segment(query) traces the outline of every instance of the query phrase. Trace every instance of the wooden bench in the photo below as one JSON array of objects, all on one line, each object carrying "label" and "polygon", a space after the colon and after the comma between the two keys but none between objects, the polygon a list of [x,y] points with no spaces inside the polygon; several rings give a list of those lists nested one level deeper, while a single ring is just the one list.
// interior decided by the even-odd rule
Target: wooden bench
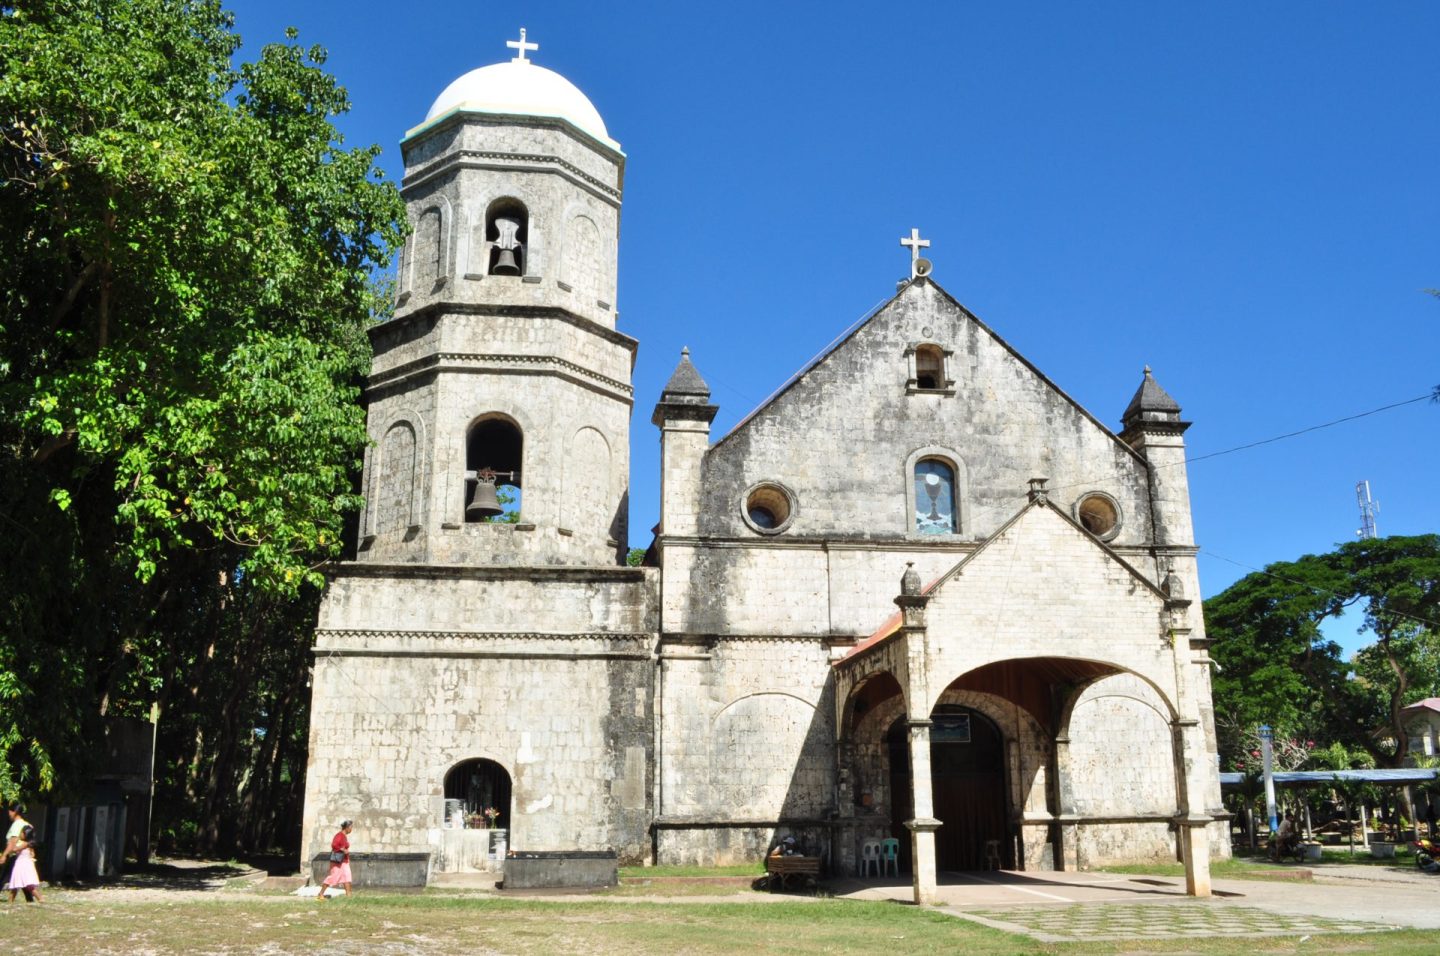
[{"label": "wooden bench", "polygon": [[768,856],[765,861],[766,871],[769,876],[769,888],[773,893],[777,888],[786,889],[793,880],[808,881],[812,884],[818,884],[821,860],[819,856]]}]

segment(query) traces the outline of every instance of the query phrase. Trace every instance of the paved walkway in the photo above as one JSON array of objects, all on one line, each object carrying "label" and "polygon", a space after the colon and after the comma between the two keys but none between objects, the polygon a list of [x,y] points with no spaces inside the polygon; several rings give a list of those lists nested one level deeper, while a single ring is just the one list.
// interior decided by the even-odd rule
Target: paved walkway
[{"label": "paved walkway", "polygon": [[[1198,900],[1185,896],[1183,878],[1091,873],[1028,873],[1006,872],[943,874],[936,898],[942,910],[958,917],[1049,942],[1176,937],[1301,935],[1374,932],[1403,927],[1440,928],[1440,878],[1398,868],[1327,866],[1313,880],[1216,880],[1214,898]],[[854,899],[910,901],[910,884],[898,880],[850,879],[830,883],[834,895]]]}]

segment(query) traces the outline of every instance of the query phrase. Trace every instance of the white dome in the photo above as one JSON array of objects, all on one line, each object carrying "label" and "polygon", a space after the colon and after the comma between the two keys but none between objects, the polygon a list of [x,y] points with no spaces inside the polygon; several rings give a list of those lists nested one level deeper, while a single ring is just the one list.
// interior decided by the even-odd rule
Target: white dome
[{"label": "white dome", "polygon": [[526,116],[555,117],[564,119],[610,146],[618,149],[618,143],[610,139],[601,116],[587,97],[569,81],[555,72],[527,61],[511,60],[476,69],[456,79],[436,99],[427,114],[423,126],[455,110],[462,110]]}]

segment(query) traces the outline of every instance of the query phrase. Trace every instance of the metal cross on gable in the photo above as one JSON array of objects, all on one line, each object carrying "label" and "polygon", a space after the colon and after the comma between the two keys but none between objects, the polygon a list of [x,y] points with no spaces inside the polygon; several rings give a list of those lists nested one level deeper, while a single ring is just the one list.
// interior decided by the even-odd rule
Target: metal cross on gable
[{"label": "metal cross on gable", "polygon": [[920,250],[931,246],[931,240],[921,239],[918,228],[912,228],[910,236],[900,238],[900,245],[910,247],[912,255],[912,279],[917,273],[917,265],[920,260]]},{"label": "metal cross on gable", "polygon": [[517,62],[526,63],[531,62],[526,57],[526,52],[539,50],[538,44],[526,42],[526,29],[521,27],[519,41],[506,41],[506,46],[510,48],[518,51],[518,55],[512,58],[512,62]]}]

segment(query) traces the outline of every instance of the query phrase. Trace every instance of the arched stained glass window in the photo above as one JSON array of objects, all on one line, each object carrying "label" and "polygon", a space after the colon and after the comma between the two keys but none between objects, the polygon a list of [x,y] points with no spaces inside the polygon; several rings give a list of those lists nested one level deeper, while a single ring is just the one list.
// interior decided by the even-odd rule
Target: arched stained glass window
[{"label": "arched stained glass window", "polygon": [[957,532],[954,471],[946,462],[935,459],[926,459],[917,463],[915,469],[915,531],[924,534],[953,534]]}]

